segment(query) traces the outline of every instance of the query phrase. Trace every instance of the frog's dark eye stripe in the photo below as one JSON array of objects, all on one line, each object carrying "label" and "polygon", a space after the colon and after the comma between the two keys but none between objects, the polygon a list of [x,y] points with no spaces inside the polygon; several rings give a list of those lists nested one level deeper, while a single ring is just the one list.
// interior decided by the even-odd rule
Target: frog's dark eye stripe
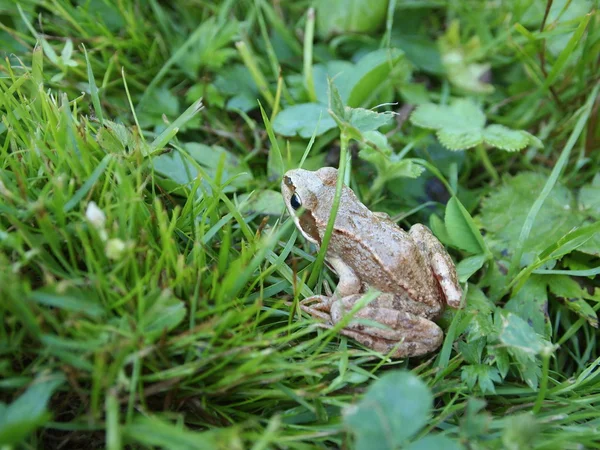
[{"label": "frog's dark eye stripe", "polygon": [[294,210],[295,210],[299,209],[302,205],[300,198],[297,193],[295,193],[291,196],[290,200],[290,204]]}]

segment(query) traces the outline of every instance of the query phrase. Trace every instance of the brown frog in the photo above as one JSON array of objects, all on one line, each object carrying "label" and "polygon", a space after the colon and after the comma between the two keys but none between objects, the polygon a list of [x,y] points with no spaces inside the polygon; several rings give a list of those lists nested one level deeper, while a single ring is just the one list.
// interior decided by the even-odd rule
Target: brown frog
[{"label": "brown frog", "polygon": [[[359,200],[350,188],[344,185],[333,230],[327,250],[326,260],[340,278],[333,296],[313,296],[301,301],[301,308],[331,327],[341,320],[361,298],[369,287],[381,292],[379,296],[357,312],[353,319],[368,319],[384,326],[374,326],[353,320],[340,332],[385,355],[395,349],[391,356],[397,358],[422,355],[437,349],[443,341],[443,332],[433,320],[441,314],[446,304],[455,308],[461,308],[462,291],[458,281],[454,263],[443,246],[427,227],[417,223],[406,233],[385,214],[372,212]],[[317,246],[321,245],[332,207],[338,174],[336,168],[327,167],[314,171],[299,169],[287,171],[282,180],[282,193],[289,212],[302,235]]]}]

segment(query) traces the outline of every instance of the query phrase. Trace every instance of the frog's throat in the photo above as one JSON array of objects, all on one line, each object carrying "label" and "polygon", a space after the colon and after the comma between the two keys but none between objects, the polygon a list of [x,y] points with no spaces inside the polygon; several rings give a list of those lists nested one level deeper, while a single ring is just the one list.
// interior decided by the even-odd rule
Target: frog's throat
[{"label": "frog's throat", "polygon": [[298,227],[306,239],[316,244],[321,245],[321,238],[319,234],[317,224],[315,219],[312,214],[309,210],[306,210],[300,213],[300,215],[296,216]]}]

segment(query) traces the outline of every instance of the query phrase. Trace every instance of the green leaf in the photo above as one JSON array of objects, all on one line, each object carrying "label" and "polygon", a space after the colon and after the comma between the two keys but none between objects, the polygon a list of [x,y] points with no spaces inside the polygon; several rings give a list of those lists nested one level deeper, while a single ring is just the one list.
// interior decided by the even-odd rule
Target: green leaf
[{"label": "green leaf", "polygon": [[316,136],[319,136],[336,127],[336,123],[329,114],[327,107],[317,103],[305,103],[291,106],[278,113],[273,122],[273,127],[274,131],[283,136],[293,136],[297,135],[303,138],[310,138],[317,129]]},{"label": "green leaf", "polygon": [[138,326],[143,330],[143,334],[150,339],[159,336],[166,331],[170,331],[182,322],[186,315],[186,308],[184,302],[171,295],[167,290],[159,295],[150,308],[146,310]]},{"label": "green leaf", "polygon": [[383,126],[388,124],[392,121],[394,114],[393,112],[384,112],[380,113],[370,110],[362,108],[353,108],[345,107],[345,120],[362,133],[364,133],[376,130]]},{"label": "green leaf", "polygon": [[530,139],[530,134],[523,131],[510,129],[502,125],[491,125],[485,128],[483,132],[483,138],[487,144],[508,151],[515,151],[523,149],[532,143]]},{"label": "green leaf", "polygon": [[465,283],[473,274],[479,270],[488,259],[488,257],[484,254],[479,254],[463,259],[456,267],[457,272],[460,283]]},{"label": "green leaf", "polygon": [[67,311],[82,313],[90,317],[98,318],[104,315],[105,311],[96,295],[91,291],[82,291],[72,288],[60,293],[56,292],[56,289],[48,288],[34,291],[29,295],[30,300],[40,304],[57,308]]},{"label": "green leaf", "polygon": [[500,334],[500,339],[503,344],[509,347],[512,347],[530,355],[537,355],[553,347],[552,345],[535,332],[529,324],[513,313],[509,313],[502,317],[502,330]]},{"label": "green leaf", "polygon": [[385,19],[387,11],[388,0],[374,0],[367,2],[359,0],[332,0],[325,2],[318,2],[316,14],[318,32],[323,38],[335,34],[358,33],[371,33],[377,30],[383,23]]},{"label": "green leaf", "polygon": [[253,214],[272,215],[279,215],[284,210],[285,206],[282,195],[279,191],[269,190],[261,190],[250,194],[242,194],[237,197],[237,201],[240,205],[240,212],[249,215]]},{"label": "green leaf", "polygon": [[517,315],[531,326],[535,332],[546,339],[550,339],[552,330],[548,314],[548,300],[546,278],[534,275],[530,277],[520,290],[506,304],[504,309]]},{"label": "green leaf", "polygon": [[429,450],[433,449],[454,450],[461,450],[465,448],[462,445],[455,441],[445,436],[437,434],[433,434],[425,437],[417,441],[412,443],[406,447],[402,447],[406,450]]},{"label": "green leaf", "polygon": [[595,218],[596,220],[600,220],[600,173],[596,173],[592,182],[583,186],[579,192],[578,199],[579,209]]},{"label": "green leaf", "polygon": [[454,246],[475,254],[485,254],[489,253],[480,233],[468,212],[456,197],[452,197],[446,206],[445,221],[445,228]]},{"label": "green leaf", "polygon": [[[404,53],[400,50],[395,48],[377,50],[366,55],[357,62],[348,80],[348,84],[351,88],[346,103],[348,106],[355,107],[364,106],[365,101],[378,89],[384,84],[389,83],[390,74],[394,68],[404,57]],[[369,1],[369,6],[373,3]]]},{"label": "green leaf", "polygon": [[465,382],[469,389],[473,389],[476,383],[483,394],[490,393],[495,393],[494,381],[496,384],[502,381],[498,370],[494,367],[484,364],[475,364],[473,365],[463,366],[461,373],[461,380]]},{"label": "green leaf", "polygon": [[428,388],[418,377],[407,371],[397,371],[386,374],[368,388],[364,396],[358,404],[346,410],[344,414],[344,425],[356,435],[356,450],[379,449],[394,449],[416,434],[426,423],[430,413],[433,400],[432,395]]},{"label": "green leaf", "polygon": [[486,119],[481,109],[472,101],[465,99],[458,99],[450,106],[427,103],[419,105],[411,115],[410,120],[412,124],[425,128],[437,130],[437,137],[441,144],[451,150],[462,150],[474,147],[483,143],[508,151],[516,151],[531,145],[538,147],[543,146],[540,140],[526,131],[510,129],[502,125],[493,124],[484,129]]},{"label": "green leaf", "polygon": [[581,287],[572,277],[561,275],[552,275],[544,277],[544,281],[547,281],[550,291],[558,297],[563,298],[567,307],[581,317],[587,320],[591,326],[598,328],[599,324],[597,315],[594,310],[584,299],[600,301],[600,295],[590,295],[586,288]]},{"label": "green leaf", "polygon": [[50,419],[51,415],[47,409],[47,405],[52,395],[60,385],[64,383],[65,379],[62,374],[57,374],[51,375],[45,374],[41,374],[27,389],[23,394],[8,406],[4,403],[0,402],[0,442],[4,445],[15,445],[19,443],[32,432]]},{"label": "green leaf", "polygon": [[482,143],[483,141],[483,136],[481,130],[469,129],[454,129],[444,128],[439,130],[438,130],[436,134],[440,143],[450,150],[463,150],[471,148]]},{"label": "green leaf", "polygon": [[[480,217],[484,228],[487,232],[486,239],[494,253],[499,257],[506,257],[512,255],[518,241],[521,230],[531,207],[545,184],[546,178],[543,174],[531,172],[523,172],[515,176],[505,178],[501,187],[482,201]],[[573,228],[582,224],[582,218],[578,216],[573,197],[570,191],[562,185],[557,183],[552,190],[538,213],[531,229],[532,231],[522,248],[523,252],[524,263],[532,260],[534,256],[556,242]]]}]

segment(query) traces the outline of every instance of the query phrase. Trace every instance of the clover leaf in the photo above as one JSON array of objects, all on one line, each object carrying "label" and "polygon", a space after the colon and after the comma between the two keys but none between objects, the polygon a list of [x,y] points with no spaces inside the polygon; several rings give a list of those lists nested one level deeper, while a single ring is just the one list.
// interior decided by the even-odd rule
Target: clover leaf
[{"label": "clover leaf", "polygon": [[530,145],[543,148],[541,141],[536,137],[524,130],[514,130],[499,124],[486,125],[486,117],[482,110],[474,103],[467,99],[458,99],[450,105],[440,105],[429,103],[423,104],[417,107],[410,117],[411,123],[420,127],[436,130],[438,139],[443,146],[451,150],[462,150],[471,148],[484,143],[490,146],[502,149],[506,151],[518,151]]}]

